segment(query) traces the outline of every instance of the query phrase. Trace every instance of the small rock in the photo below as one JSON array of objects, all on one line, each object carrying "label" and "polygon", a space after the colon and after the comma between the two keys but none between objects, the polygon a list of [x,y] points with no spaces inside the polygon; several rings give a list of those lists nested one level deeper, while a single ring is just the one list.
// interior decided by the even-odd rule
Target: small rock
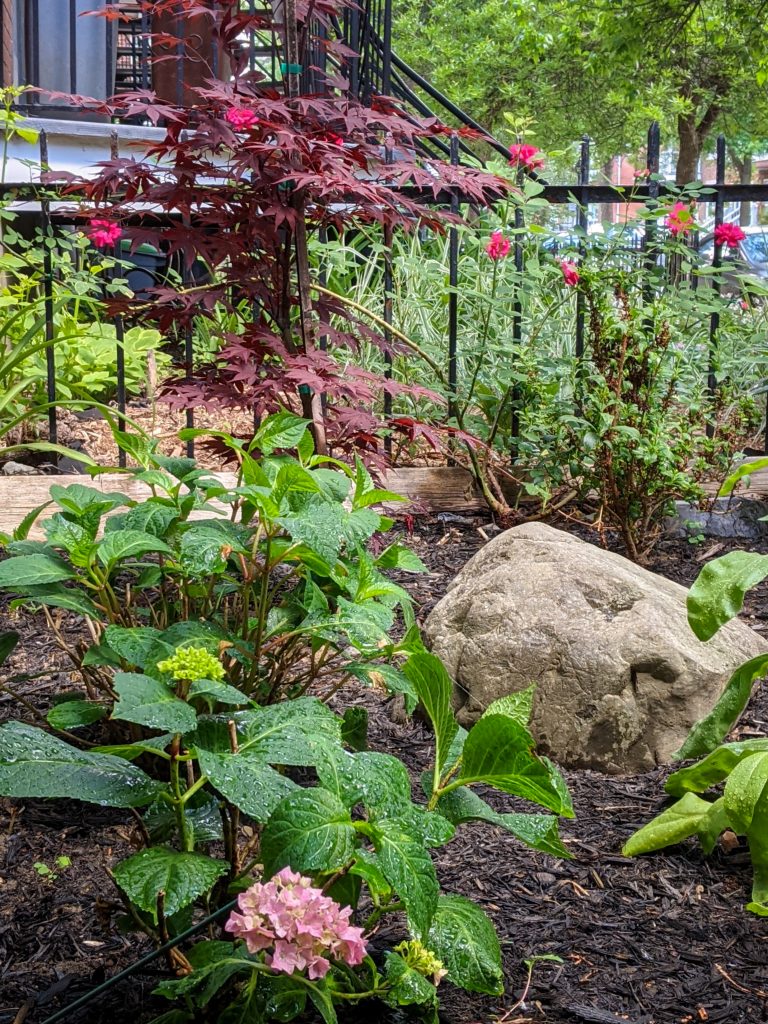
[{"label": "small rock", "polygon": [[591,768],[611,773],[644,771],[670,761],[696,721],[711,711],[733,671],[742,663],[768,649],[765,640],[739,620],[727,624],[706,644],[698,640],[687,622],[687,589],[623,558],[542,523],[530,523],[508,529],[486,544],[464,567],[426,620],[425,637],[455,681],[454,704],[460,724],[469,728],[493,700],[536,684],[530,729],[542,749],[562,765]]},{"label": "small rock", "polygon": [[2,471],[4,475],[12,476],[21,475],[39,475],[39,471],[36,467],[13,461],[7,461],[2,467]]}]

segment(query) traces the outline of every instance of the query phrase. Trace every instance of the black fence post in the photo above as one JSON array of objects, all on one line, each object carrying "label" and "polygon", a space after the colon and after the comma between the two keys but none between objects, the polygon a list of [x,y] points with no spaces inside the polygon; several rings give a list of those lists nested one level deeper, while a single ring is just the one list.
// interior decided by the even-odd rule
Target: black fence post
[{"label": "black fence post", "polygon": [[[448,413],[450,419],[457,415],[458,360],[458,259],[459,245],[458,230],[453,223],[449,229],[449,284],[448,307],[448,386],[449,394]],[[455,132],[450,138],[450,161],[452,166],[457,166],[459,162],[459,138]],[[452,214],[459,214],[459,198],[456,188],[451,194],[450,210]]]},{"label": "black fence post", "polygon": [[[722,245],[717,243],[717,228],[723,223],[724,209],[724,198],[722,188],[725,182],[726,141],[723,135],[719,135],[716,144],[716,183],[714,238],[712,268],[712,286],[716,304],[721,290],[720,274],[722,250]],[[714,434],[715,426],[713,418],[717,386],[716,369],[720,313],[718,308],[714,308],[710,316],[707,380],[707,395],[709,410],[705,427],[707,436],[711,438]]]},{"label": "black fence post", "polygon": [[[50,214],[50,202],[44,191],[40,193],[41,228],[43,253],[43,284],[46,348],[46,365],[49,441],[53,444],[57,444],[56,373],[56,366],[54,345],[55,335],[53,291],[53,264],[52,247],[54,243]],[[46,173],[49,169],[49,161],[47,135],[43,129],[39,136],[39,147],[41,171]],[[53,455],[52,460],[55,465],[58,461],[57,456]]]},{"label": "black fence post", "polygon": [[[655,211],[658,206],[658,200],[660,192],[658,177],[660,161],[660,131],[658,122],[654,121],[649,128],[647,140],[647,168],[649,172],[648,185],[649,198],[647,204],[649,212]],[[648,217],[645,221],[645,229],[643,242],[644,262],[643,287],[643,300],[646,305],[652,301],[654,294],[653,280],[652,279],[657,260],[656,243],[658,232],[658,226],[655,218]],[[647,324],[652,330],[652,322],[649,317]]]},{"label": "black fence post", "polygon": [[[578,185],[582,186],[582,190],[576,192],[579,203],[577,211],[577,226],[580,232],[579,239],[579,262],[583,263],[586,256],[586,236],[588,228],[588,203],[583,192],[583,187],[589,185],[590,173],[590,138],[586,134],[582,140],[578,165]],[[576,327],[575,344],[576,370],[575,374],[576,406],[579,410],[583,373],[585,321],[585,299],[581,289],[577,289],[576,302]]]},{"label": "black fence post", "polygon": [[[118,422],[120,430],[125,430],[126,396],[125,351],[124,343],[125,337],[123,316],[119,314],[115,317],[116,358],[116,398],[118,414]],[[118,134],[115,129],[110,135],[110,158],[116,161],[119,157],[119,143]],[[122,246],[119,238],[113,248],[113,256],[117,261],[122,257]],[[118,465],[122,468],[126,466],[126,452],[119,446],[118,451]],[[110,281],[114,279],[115,274],[113,267],[109,274]]]},{"label": "black fence post", "polygon": [[[524,214],[521,203],[515,205],[514,219],[515,233],[513,247],[515,274],[514,299],[512,305],[512,358],[516,362],[522,337],[522,304],[521,295],[524,266],[524,251],[523,230],[525,226]],[[517,454],[517,442],[520,430],[520,408],[521,394],[519,382],[512,384],[511,395],[510,433],[511,433],[510,456],[513,461]],[[518,185],[522,192],[523,174],[520,170],[517,177]]]}]

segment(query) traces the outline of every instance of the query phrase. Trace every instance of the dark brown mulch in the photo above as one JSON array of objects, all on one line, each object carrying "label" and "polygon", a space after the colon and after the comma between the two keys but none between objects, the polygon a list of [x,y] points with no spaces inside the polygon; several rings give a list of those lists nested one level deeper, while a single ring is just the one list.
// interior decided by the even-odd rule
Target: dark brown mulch
[{"label": "dark brown mulch", "polygon": [[[442,1016],[446,1024],[545,1022],[551,1024],[626,1022],[633,1024],[693,1024],[700,1021],[768,1022],[768,923],[743,911],[751,883],[750,861],[744,846],[720,847],[706,860],[693,842],[653,856],[628,861],[619,854],[623,841],[664,805],[662,770],[618,779],[584,771],[566,773],[577,815],[561,831],[574,860],[558,861],[524,848],[510,836],[490,826],[462,827],[454,841],[437,854],[438,871],[444,888],[480,901],[496,922],[503,948],[508,993],[500,998],[469,996],[444,987]],[[116,902],[106,869],[131,850],[132,822],[123,813],[63,802],[5,801],[0,816],[0,1022],[9,1024],[28,999],[27,1021],[39,1024],[51,1012],[139,957],[149,947],[142,937],[120,935],[115,926]],[[428,565],[430,573],[407,581],[424,617],[460,567],[485,541],[473,524],[448,521],[418,525],[411,543]],[[369,707],[372,746],[400,754],[415,774],[428,763],[430,733],[420,721],[398,724],[374,693],[349,691],[343,697]],[[148,996],[158,977],[144,974],[112,991],[88,1011],[68,1017],[77,1024],[140,1022],[169,1007]],[[729,549],[667,541],[658,548],[650,567],[684,583],[692,582],[704,560]],[[25,650],[14,658],[13,670],[28,672],[63,663],[46,644],[39,622],[26,621]],[[52,692],[72,685],[65,672],[18,684],[35,707],[45,708]],[[768,731],[768,691],[757,693],[739,728],[743,734]],[[761,586],[750,595],[744,615],[756,629],[768,629],[768,588]],[[562,960],[536,963],[531,983],[522,1003],[527,974],[524,960],[543,954],[555,954]],[[30,716],[3,695],[0,699],[0,718]],[[54,881],[40,874],[34,863],[44,863],[59,875]],[[516,805],[493,794],[488,798],[501,809]],[[65,854],[72,866],[59,870],[54,861]]]}]

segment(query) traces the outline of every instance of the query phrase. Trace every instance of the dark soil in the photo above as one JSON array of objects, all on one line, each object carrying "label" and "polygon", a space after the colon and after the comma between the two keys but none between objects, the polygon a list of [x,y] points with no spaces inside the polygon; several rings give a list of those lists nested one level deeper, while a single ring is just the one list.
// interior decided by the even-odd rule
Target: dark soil
[{"label": "dark soil", "polygon": [[[664,806],[663,769],[637,776],[609,777],[586,771],[566,772],[577,816],[560,830],[574,860],[561,862],[526,849],[511,836],[491,826],[465,827],[435,858],[443,888],[478,900],[494,919],[502,941],[508,990],[502,998],[473,997],[444,986],[441,1015],[446,1024],[622,1022],[633,1024],[692,1024],[699,1021],[768,1022],[768,923],[743,911],[752,884],[749,857],[743,845],[720,847],[706,860],[694,842],[633,861],[619,855],[624,840]],[[35,1024],[140,957],[151,946],[142,936],[122,935],[115,926],[120,909],[107,869],[134,848],[134,820],[126,814],[80,803],[0,800],[0,1024]],[[410,542],[429,567],[429,574],[407,579],[423,619],[457,571],[485,541],[473,523],[442,520],[418,525]],[[55,674],[15,682],[15,689],[36,708],[45,711],[52,694],[72,687],[60,654],[47,644],[43,623],[28,615],[21,625],[25,641],[11,663],[11,673],[37,673],[53,668]],[[159,961],[152,970],[118,986],[88,1008],[65,1017],[76,1024],[139,1024],[170,1007],[149,995],[164,967]],[[401,725],[374,693],[349,690],[342,695],[345,703],[362,703],[370,710],[372,747],[398,753],[416,774],[428,762],[429,730],[418,719]],[[730,549],[728,544],[669,542],[660,543],[649,567],[683,583],[692,583],[703,562]],[[737,730],[741,736],[768,733],[768,689],[758,691]],[[768,630],[768,588],[762,585],[749,594],[744,616],[757,630]],[[1,693],[0,718],[32,719],[31,711]],[[561,959],[535,962],[529,987],[525,961],[547,953]],[[494,794],[488,798],[500,808],[510,809],[511,801]],[[561,520],[558,524],[592,539],[584,529]],[[69,867],[56,867],[60,855],[72,860]],[[39,873],[44,863],[57,877]]]}]

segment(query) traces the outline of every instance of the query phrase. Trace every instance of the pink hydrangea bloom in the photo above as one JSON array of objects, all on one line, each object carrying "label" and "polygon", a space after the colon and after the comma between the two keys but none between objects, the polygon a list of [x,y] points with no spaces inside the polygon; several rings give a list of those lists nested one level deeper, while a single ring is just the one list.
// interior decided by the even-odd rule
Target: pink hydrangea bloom
[{"label": "pink hydrangea bloom", "polygon": [[545,157],[538,148],[529,144],[512,144],[509,149],[510,158],[509,163],[515,167],[520,167],[529,172],[535,171],[544,167],[545,161]]},{"label": "pink hydrangea bloom", "polygon": [[651,173],[650,168],[646,167],[646,168],[635,170],[633,175],[635,179],[645,179],[650,177]]},{"label": "pink hydrangea bloom", "polygon": [[714,233],[714,240],[717,245],[724,245],[733,249],[737,248],[740,242],[746,237],[744,232],[738,225],[729,223],[724,223],[716,226]]},{"label": "pink hydrangea bloom", "polygon": [[498,260],[506,257],[510,249],[510,241],[503,237],[501,230],[497,230],[492,233],[490,241],[486,245],[485,250],[488,256],[493,260]]},{"label": "pink hydrangea bloom", "polygon": [[350,925],[351,907],[344,908],[311,884],[311,879],[294,872],[286,867],[266,883],[256,883],[238,897],[238,912],[232,912],[224,929],[244,941],[249,952],[254,953],[270,949],[265,958],[267,965],[276,971],[288,974],[306,971],[309,980],[323,978],[330,968],[332,959],[340,960],[351,966],[361,964],[366,954],[366,944],[362,937],[363,929]]},{"label": "pink hydrangea bloom", "polygon": [[580,277],[576,265],[572,262],[566,260],[560,261],[560,268],[564,281],[566,285],[572,287],[577,285],[580,279]]},{"label": "pink hydrangea bloom", "polygon": [[90,221],[89,237],[94,244],[100,248],[104,248],[114,245],[121,236],[122,232],[121,226],[109,220],[96,218]]},{"label": "pink hydrangea bloom", "polygon": [[689,233],[695,227],[694,212],[694,205],[681,202],[676,202],[672,208],[665,221],[665,226],[670,232],[675,237]]},{"label": "pink hydrangea bloom", "polygon": [[256,114],[250,109],[233,107],[226,112],[226,119],[231,126],[237,131],[246,131],[252,128],[259,120]]}]

